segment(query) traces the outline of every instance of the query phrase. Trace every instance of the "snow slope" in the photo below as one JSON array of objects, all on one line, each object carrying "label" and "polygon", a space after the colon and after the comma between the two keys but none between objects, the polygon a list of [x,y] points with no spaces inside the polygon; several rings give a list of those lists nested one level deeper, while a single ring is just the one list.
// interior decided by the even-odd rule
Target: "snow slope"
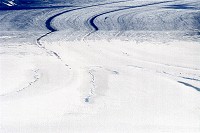
[{"label": "snow slope", "polygon": [[78,132],[88,133],[99,132],[103,133],[107,132],[120,133],[127,132],[148,133],[159,133],[163,132],[178,133],[198,133],[200,130],[200,56],[200,47],[199,38],[200,22],[199,17],[200,2],[196,0],[127,0],[117,1],[119,0],[81,1],[76,0],[71,2],[61,1],[47,1],[43,3],[36,1],[12,8],[3,8],[0,12],[0,132],[5,133],[47,133],[51,132],[55,133]]}]

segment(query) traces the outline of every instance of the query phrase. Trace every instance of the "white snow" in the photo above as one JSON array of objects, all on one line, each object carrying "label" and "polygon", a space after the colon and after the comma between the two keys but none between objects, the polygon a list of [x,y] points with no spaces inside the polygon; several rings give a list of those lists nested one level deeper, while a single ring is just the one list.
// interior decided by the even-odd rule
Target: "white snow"
[{"label": "white snow", "polygon": [[[192,0],[190,4],[187,0],[175,1],[167,3],[157,3],[163,0],[136,0],[102,5],[103,1],[91,3],[88,3],[83,6],[48,9],[10,10],[0,11],[0,107],[0,133],[58,133],[92,133],[96,132],[105,133],[159,133],[163,132],[178,133],[200,133],[200,44],[196,32],[198,32],[198,19],[194,19],[199,13],[197,0]],[[185,4],[195,5],[195,1],[197,3],[194,9],[180,9],[162,8],[170,5]],[[52,16],[55,16],[49,25],[57,30],[49,32],[44,22]],[[137,8],[115,11],[127,6],[140,6]],[[96,16],[94,23],[98,28],[91,24],[92,19]],[[77,9],[69,12],[65,12],[72,9]]]}]

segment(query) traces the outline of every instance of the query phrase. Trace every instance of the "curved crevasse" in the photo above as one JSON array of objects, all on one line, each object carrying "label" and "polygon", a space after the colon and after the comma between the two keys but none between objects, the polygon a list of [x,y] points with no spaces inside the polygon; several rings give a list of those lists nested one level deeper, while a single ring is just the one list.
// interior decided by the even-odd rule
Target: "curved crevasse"
[{"label": "curved crevasse", "polygon": [[[17,132],[21,133],[42,132],[53,132],[57,133],[68,132],[92,132],[96,131],[103,132],[165,132],[199,132],[199,108],[200,64],[199,60],[200,56],[199,52],[200,48],[199,42],[189,40],[185,41],[178,38],[172,32],[182,32],[186,34],[190,31],[199,31],[199,19],[198,0],[183,0],[177,1],[149,0],[111,1],[101,2],[97,1],[89,3],[77,0],[75,4],[70,5],[61,3],[49,3],[38,5],[30,4],[32,7],[20,8],[8,8],[0,11],[0,62],[1,60],[0,70],[5,70],[0,75],[1,81],[5,81],[9,86],[11,81],[13,86],[21,81],[22,85],[17,93],[11,86],[12,93],[0,96],[1,111],[3,115],[0,118],[2,122],[0,132]],[[26,75],[25,70],[29,72],[32,70],[35,75]],[[170,40],[166,35],[173,36],[174,40]],[[110,39],[125,39],[129,38],[125,41],[113,40]],[[109,38],[110,42],[101,40]],[[95,41],[96,37],[102,41]],[[79,41],[80,38],[85,41]],[[9,71],[9,75],[5,73]],[[26,79],[30,76],[30,80]],[[24,69],[30,67],[28,70]]]}]

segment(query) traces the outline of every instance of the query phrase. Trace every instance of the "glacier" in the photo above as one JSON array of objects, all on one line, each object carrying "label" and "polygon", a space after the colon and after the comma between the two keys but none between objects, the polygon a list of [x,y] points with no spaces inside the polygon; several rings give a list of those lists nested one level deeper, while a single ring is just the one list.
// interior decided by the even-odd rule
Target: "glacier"
[{"label": "glacier", "polygon": [[104,133],[130,133],[134,132],[139,133],[159,133],[163,132],[178,133],[199,133],[200,129],[199,125],[200,121],[200,43],[200,0],[0,0],[0,133],[67,133],[65,132],[89,133],[97,132]]}]

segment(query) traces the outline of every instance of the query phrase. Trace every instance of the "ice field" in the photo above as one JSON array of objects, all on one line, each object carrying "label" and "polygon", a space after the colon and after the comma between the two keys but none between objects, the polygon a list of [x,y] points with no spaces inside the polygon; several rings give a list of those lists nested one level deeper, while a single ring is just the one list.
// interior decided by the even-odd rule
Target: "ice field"
[{"label": "ice field", "polygon": [[71,0],[48,0],[44,1],[40,0],[2,0],[0,4],[0,132],[3,133],[160,133],[164,132],[175,133],[199,133],[200,129],[200,0]]}]

